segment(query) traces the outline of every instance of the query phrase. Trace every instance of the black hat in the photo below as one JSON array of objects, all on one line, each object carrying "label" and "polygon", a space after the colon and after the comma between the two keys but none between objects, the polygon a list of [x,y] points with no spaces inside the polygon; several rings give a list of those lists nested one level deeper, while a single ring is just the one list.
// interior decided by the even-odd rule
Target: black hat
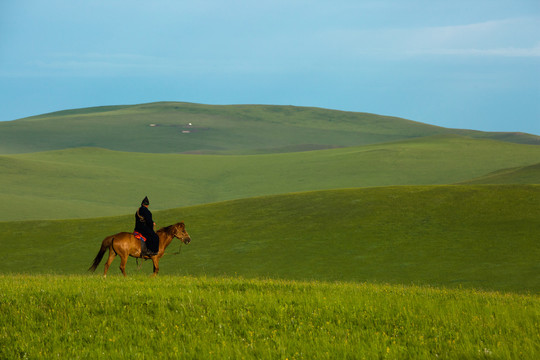
[{"label": "black hat", "polygon": [[145,197],[142,202],[141,205],[147,205],[148,207],[149,203],[148,197]]}]

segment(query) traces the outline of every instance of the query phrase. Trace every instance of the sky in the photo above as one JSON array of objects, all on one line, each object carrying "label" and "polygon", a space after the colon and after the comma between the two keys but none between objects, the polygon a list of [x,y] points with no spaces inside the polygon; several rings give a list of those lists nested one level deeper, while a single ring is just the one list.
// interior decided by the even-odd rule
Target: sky
[{"label": "sky", "polygon": [[94,106],[135,104],[159,101],[178,101],[211,104],[266,104],[308,106],[395,116],[440,126],[488,131],[513,131],[540,134],[540,0],[256,0],[152,0],[0,0],[0,121],[11,120],[60,110]]}]

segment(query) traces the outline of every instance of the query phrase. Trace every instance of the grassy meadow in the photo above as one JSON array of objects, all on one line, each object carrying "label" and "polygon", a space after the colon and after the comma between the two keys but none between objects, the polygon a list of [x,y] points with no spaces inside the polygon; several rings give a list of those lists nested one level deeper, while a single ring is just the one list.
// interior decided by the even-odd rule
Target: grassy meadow
[{"label": "grassy meadow", "polygon": [[138,276],[125,279],[117,277],[104,279],[94,276],[0,275],[0,359],[44,358],[95,359],[99,358],[120,359],[172,358],[195,359],[432,359],[536,359],[540,354],[540,298],[536,296],[410,286],[377,285],[362,283],[295,282],[274,279],[259,280],[225,277],[220,278],[163,276],[154,279]]},{"label": "grassy meadow", "polygon": [[[160,275],[217,276],[241,276],[247,278],[277,278],[295,280],[349,281],[475,288],[489,290],[539,293],[540,279],[538,236],[540,232],[540,185],[497,185],[489,186],[451,185],[447,186],[408,186],[320,191],[253,198],[154,212],[154,218],[160,228],[183,220],[192,239],[192,244],[182,246],[180,255],[173,255],[180,247],[180,241],[174,240],[160,264]],[[108,218],[11,222],[0,223],[0,240],[11,253],[0,262],[0,273],[57,274],[84,274],[98,250],[104,237],[122,231],[132,231],[134,222],[133,215]],[[128,260],[127,272],[130,276],[136,274],[135,259]],[[118,258],[109,270],[109,274],[120,275]],[[151,274],[152,266],[147,262],[143,267],[142,274]],[[103,273],[103,262],[96,272]]]},{"label": "grassy meadow", "polygon": [[373,114],[304,107],[261,105],[229,105],[225,106],[172,102],[163,102],[126,106],[112,106],[67,110],[6,122],[0,122],[0,154],[26,153],[82,147],[96,147],[120,151],[152,153],[181,153],[190,152],[201,153],[244,154],[286,152],[338,146],[356,146],[437,135],[451,134],[480,138],[486,138],[519,143],[540,144],[540,137],[531,134],[486,132],[444,128],[395,117],[383,116]]},{"label": "grassy meadow", "polygon": [[[0,201],[11,211],[2,213],[2,221],[40,219],[89,218],[131,214],[147,194],[151,200],[153,211],[256,196],[315,190],[379,186],[449,184],[477,178],[501,169],[538,164],[540,157],[540,146],[519,144],[490,140],[480,140],[457,136],[437,136],[392,143],[295,153],[240,156],[157,154],[129,153],[92,148],[72,149],[50,152],[0,156]],[[540,183],[540,174],[532,171],[528,183]],[[505,183],[524,183],[514,174],[515,182],[508,176]]]},{"label": "grassy meadow", "polygon": [[[518,133],[496,133],[444,128],[393,117],[291,106],[246,105],[224,106],[168,102],[68,110],[0,123],[0,241],[4,254],[0,263],[0,359],[147,359],[151,358],[222,359],[535,359],[540,358],[540,136]],[[139,271],[133,258],[128,261],[127,278],[121,277],[117,258],[103,279],[103,261],[94,275],[87,271],[105,236],[133,229],[135,211],[144,196],[149,196],[157,228],[184,221],[193,241],[187,247],[175,239],[161,260],[159,277],[151,279],[152,265],[147,261]]]},{"label": "grassy meadow", "polygon": [[536,184],[540,183],[540,163],[531,165],[507,169],[501,169],[481,177],[461,182],[463,184],[519,184],[517,183],[526,184]]}]

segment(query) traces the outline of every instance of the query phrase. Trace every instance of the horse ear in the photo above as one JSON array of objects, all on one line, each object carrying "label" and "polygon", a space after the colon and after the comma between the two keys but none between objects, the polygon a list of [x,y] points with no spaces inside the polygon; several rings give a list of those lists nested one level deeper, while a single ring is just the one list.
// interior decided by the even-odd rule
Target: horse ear
[{"label": "horse ear", "polygon": [[179,224],[178,222],[178,226],[182,228],[183,230],[185,227],[185,226],[184,222],[180,222]]}]

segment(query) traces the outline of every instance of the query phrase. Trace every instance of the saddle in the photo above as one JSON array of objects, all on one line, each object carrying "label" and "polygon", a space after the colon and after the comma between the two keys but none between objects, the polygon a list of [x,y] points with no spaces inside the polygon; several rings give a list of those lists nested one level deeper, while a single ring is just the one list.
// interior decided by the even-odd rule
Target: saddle
[{"label": "saddle", "polygon": [[133,234],[135,238],[141,241],[141,257],[148,256],[152,256],[158,254],[153,252],[152,252],[147,248],[146,243],[146,238],[140,233],[136,231],[134,231]]},{"label": "saddle", "polygon": [[135,238],[141,240],[142,242],[146,242],[146,238],[140,233],[136,231],[134,231],[133,234]]}]

